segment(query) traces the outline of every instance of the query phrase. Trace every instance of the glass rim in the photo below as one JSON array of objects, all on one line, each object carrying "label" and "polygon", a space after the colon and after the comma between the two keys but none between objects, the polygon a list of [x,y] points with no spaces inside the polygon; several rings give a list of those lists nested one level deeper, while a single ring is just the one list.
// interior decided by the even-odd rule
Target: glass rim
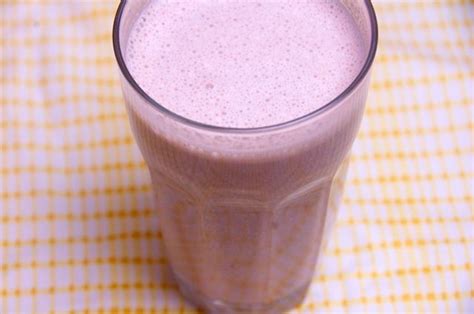
[{"label": "glass rim", "polygon": [[365,5],[370,21],[370,46],[368,54],[363,66],[358,74],[347,88],[340,93],[332,100],[315,110],[293,119],[279,123],[266,126],[246,128],[242,128],[218,126],[204,123],[187,118],[172,111],[159,103],[144,91],[141,87],[135,80],[129,71],[122,53],[120,42],[120,26],[123,13],[127,0],[121,0],[114,19],[112,35],[114,54],[122,74],[135,91],[157,110],[176,121],[186,125],[208,131],[220,133],[228,133],[249,134],[273,131],[290,127],[310,120],[335,107],[340,103],[356,89],[367,76],[375,58],[378,41],[378,27],[376,15],[371,0],[364,0]]}]

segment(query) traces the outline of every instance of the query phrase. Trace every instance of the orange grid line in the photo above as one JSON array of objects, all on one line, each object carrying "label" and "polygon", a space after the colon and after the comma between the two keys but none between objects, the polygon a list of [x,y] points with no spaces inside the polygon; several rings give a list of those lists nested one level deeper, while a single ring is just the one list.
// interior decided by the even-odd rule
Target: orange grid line
[{"label": "orange grid line", "polygon": [[27,239],[5,240],[0,241],[1,246],[6,248],[11,247],[18,248],[24,246],[48,245],[50,247],[60,244],[89,244],[93,243],[100,244],[107,242],[122,241],[128,239],[162,239],[162,235],[160,231],[154,231],[130,230],[126,232],[113,233],[105,235],[91,236],[85,235],[81,237],[76,237],[70,236],[62,238],[49,237],[45,239],[39,239],[35,238]]},{"label": "orange grid line", "polygon": [[36,47],[39,45],[48,45],[52,44],[71,45],[81,46],[89,44],[95,45],[102,41],[107,41],[107,42],[111,40],[111,35],[109,31],[105,33],[96,34],[91,37],[75,37],[59,35],[57,36],[51,36],[50,34],[42,33],[39,37],[35,37],[17,38],[19,37],[5,38],[3,40],[3,45],[13,46],[28,47]]},{"label": "orange grid line", "polygon": [[[71,16],[57,16],[53,19],[41,19],[41,26],[61,26],[70,24],[74,24],[80,22],[86,22],[89,20],[94,20],[102,18],[107,20],[113,16],[115,8],[111,7],[107,8],[94,9],[90,11],[75,15]],[[39,21],[35,18],[27,17],[29,18],[10,20],[6,19],[2,19],[1,25],[3,29],[22,27],[30,27],[35,25]],[[21,4],[41,5],[43,3],[37,3],[31,2],[29,3],[25,2]],[[4,6],[4,2],[8,0],[3,0],[2,3]],[[52,4],[58,2],[51,1]]]},{"label": "orange grid line", "polygon": [[439,149],[431,151],[386,151],[361,154],[351,154],[351,160],[356,161],[398,160],[405,159],[428,159],[434,157],[440,158],[455,155],[460,156],[474,153],[474,147],[467,149],[462,149],[458,147],[448,150]]},{"label": "orange grid line", "polygon": [[141,193],[150,192],[151,188],[149,184],[144,184],[140,185],[128,185],[115,187],[97,188],[88,189],[82,188],[77,191],[61,191],[50,188],[40,189],[20,190],[9,192],[2,191],[0,194],[0,197],[4,199],[17,198],[27,197],[32,198],[43,196],[52,197],[58,196],[67,197],[80,197],[82,198],[90,196],[112,195],[128,193]]},{"label": "orange grid line", "polygon": [[445,197],[440,197],[436,196],[428,197],[397,197],[381,199],[372,198],[358,199],[350,199],[346,197],[343,201],[345,204],[364,205],[414,205],[418,204],[425,205],[436,205],[448,203],[453,204],[456,202],[462,202],[469,203],[474,200],[474,196],[470,195],[464,195],[466,196],[456,197],[451,196]]},{"label": "orange grid line", "polygon": [[108,95],[96,94],[98,95],[82,94],[74,94],[72,95],[66,95],[60,96],[54,99],[36,100],[32,99],[10,98],[6,98],[2,99],[2,104],[13,106],[40,107],[46,108],[54,106],[63,106],[67,104],[79,103],[84,102],[90,102],[102,104],[119,103],[123,103],[123,98],[119,95],[112,94]]}]

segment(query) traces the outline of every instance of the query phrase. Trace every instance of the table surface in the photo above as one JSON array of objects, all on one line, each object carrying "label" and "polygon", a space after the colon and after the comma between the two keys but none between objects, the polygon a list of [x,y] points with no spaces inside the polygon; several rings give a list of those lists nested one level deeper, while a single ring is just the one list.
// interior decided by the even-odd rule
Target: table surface
[{"label": "table surface", "polygon": [[[117,2],[85,0],[18,1],[4,0],[0,3],[1,18],[0,165],[1,181],[0,214],[0,313],[124,312],[189,313],[197,311],[180,296],[167,268],[156,212],[153,208],[150,181],[145,164],[132,138],[121,94],[111,43],[111,27]],[[332,312],[474,312],[473,263],[474,240],[473,181],[474,2],[459,0],[374,1],[380,25],[380,39],[364,121],[354,146],[346,193],[335,230],[305,302],[293,313]]]}]

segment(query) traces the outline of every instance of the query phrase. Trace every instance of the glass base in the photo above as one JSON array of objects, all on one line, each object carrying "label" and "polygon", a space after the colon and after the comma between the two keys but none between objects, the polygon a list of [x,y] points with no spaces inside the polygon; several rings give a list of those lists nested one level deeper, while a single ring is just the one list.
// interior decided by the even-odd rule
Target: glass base
[{"label": "glass base", "polygon": [[198,292],[189,284],[184,281],[173,273],[173,274],[181,292],[187,300],[191,302],[195,305],[203,309],[208,313],[216,314],[227,313],[257,313],[261,314],[266,313],[281,313],[295,307],[300,304],[303,300],[310,284],[309,282],[303,286],[295,290],[291,293],[278,300],[271,303],[257,304],[247,304],[231,303],[224,301],[212,299]]}]

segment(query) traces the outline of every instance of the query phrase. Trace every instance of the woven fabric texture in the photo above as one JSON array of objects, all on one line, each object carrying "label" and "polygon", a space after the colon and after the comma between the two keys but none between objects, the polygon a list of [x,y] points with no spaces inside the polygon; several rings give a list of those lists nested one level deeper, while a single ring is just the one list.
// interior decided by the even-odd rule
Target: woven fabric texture
[{"label": "woven fabric texture", "polygon": [[[16,1],[2,0],[0,4],[0,66],[1,70],[0,111],[0,313],[193,313],[198,311],[183,299],[169,273],[156,213],[152,204],[150,179],[144,162],[132,137],[118,80],[118,69],[112,52],[111,29],[117,2],[93,0]],[[375,312],[474,313],[474,221],[473,200],[474,2],[458,0],[389,0],[374,2],[379,21],[380,39],[364,121],[354,146],[344,199],[335,229],[305,302],[291,313],[336,312]]]}]

